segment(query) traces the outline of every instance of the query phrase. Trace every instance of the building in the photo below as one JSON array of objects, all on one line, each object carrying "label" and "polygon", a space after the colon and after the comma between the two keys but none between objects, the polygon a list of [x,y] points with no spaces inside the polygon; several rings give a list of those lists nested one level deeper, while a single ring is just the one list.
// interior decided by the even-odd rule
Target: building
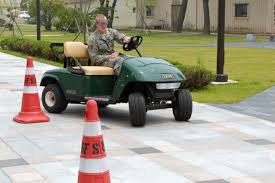
[{"label": "building", "polygon": [[[225,31],[229,33],[275,33],[275,0],[226,0],[226,14]],[[171,28],[171,20],[176,17],[171,16],[174,7],[181,4],[181,0],[156,0],[154,7],[149,8],[145,5],[145,0],[138,0],[137,6],[144,7],[142,11],[145,13],[137,13],[137,26],[141,26],[140,22],[139,20],[143,19],[148,25],[155,24],[161,24],[161,22]],[[187,11],[183,27],[185,29],[193,31],[202,31],[204,25],[203,0],[189,0],[188,3]],[[211,31],[217,31],[218,5],[218,0],[209,0],[210,17],[211,27]],[[143,14],[143,17],[140,15]]]},{"label": "building", "polygon": [[[118,0],[116,6],[115,13],[115,17],[113,22],[113,26],[118,27],[136,27],[137,23],[136,22],[137,18],[136,17],[136,0]],[[64,2],[68,5],[66,6],[75,7],[80,7],[80,0],[67,0]],[[94,10],[95,8],[99,7],[99,1],[97,0],[92,3],[90,7],[90,11]],[[90,6],[83,3],[82,6],[84,10],[86,6]],[[110,5],[112,4],[112,0],[110,1]]]}]

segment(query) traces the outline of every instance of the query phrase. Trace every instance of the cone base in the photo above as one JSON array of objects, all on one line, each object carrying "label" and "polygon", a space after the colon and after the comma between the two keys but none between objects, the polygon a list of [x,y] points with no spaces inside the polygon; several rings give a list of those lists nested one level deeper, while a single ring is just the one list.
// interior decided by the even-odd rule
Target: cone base
[{"label": "cone base", "polygon": [[17,116],[16,115],[13,119],[15,122],[27,124],[28,123],[36,123],[45,122],[49,122],[49,117],[45,115],[42,111],[39,112],[20,112]]},{"label": "cone base", "polygon": [[108,170],[107,172],[101,173],[87,173],[79,172],[78,179],[78,183],[111,183],[109,172]]}]

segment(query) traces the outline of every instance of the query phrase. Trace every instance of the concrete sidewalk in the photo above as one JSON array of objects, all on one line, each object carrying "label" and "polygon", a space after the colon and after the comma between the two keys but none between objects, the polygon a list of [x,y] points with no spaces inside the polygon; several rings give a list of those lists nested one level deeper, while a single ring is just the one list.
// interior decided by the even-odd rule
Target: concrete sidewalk
[{"label": "concrete sidewalk", "polygon": [[275,122],[275,86],[272,87],[260,93],[241,102],[237,104],[230,104],[214,105],[212,106],[218,107],[229,110],[248,115],[253,116],[270,121]]},{"label": "concrete sidewalk", "polygon": [[[190,122],[176,122],[173,118],[172,111],[168,109],[148,112],[147,123],[144,128],[134,128],[130,126],[128,108],[126,104],[114,105],[99,111],[103,127],[104,138],[107,154],[109,161],[112,183],[199,183],[261,183],[274,183],[275,175],[275,124],[267,120],[260,119],[255,116],[251,116],[199,103],[194,103],[194,112]],[[66,111],[61,114],[48,114],[52,121],[48,123],[30,124],[26,125],[13,122],[12,118],[20,111],[25,68],[25,60],[20,58],[0,53],[0,179],[0,183],[19,182],[30,182],[43,183],[47,182],[66,183],[76,183],[77,179],[85,105],[69,105]],[[34,62],[37,79],[39,81],[44,71],[55,67]],[[44,89],[39,87],[40,92]]]}]

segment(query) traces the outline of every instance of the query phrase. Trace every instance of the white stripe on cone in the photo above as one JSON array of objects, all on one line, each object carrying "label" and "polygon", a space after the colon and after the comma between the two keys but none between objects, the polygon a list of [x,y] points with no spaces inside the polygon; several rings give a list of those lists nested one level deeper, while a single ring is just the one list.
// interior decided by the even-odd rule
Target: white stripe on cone
[{"label": "white stripe on cone", "polygon": [[107,157],[103,157],[105,158],[97,159],[88,159],[80,158],[80,162],[79,171],[83,173],[101,173],[105,172],[109,170],[107,163]]},{"label": "white stripe on cone", "polygon": [[34,75],[35,74],[34,69],[33,67],[29,68],[26,68],[25,76],[26,75]]},{"label": "white stripe on cone", "polygon": [[38,93],[38,91],[37,86],[25,86],[24,89],[24,93],[27,94],[31,94]]},{"label": "white stripe on cone", "polygon": [[100,122],[85,122],[84,133],[83,131],[83,136],[95,136],[102,135],[101,125]]}]

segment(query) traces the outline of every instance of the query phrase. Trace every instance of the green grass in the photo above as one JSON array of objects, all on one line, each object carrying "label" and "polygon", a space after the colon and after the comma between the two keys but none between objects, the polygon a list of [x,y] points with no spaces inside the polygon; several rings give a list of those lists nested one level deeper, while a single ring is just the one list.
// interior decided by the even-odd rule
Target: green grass
[{"label": "green grass", "polygon": [[[225,73],[229,75],[229,79],[235,80],[239,82],[238,84],[223,85],[213,86],[215,85],[210,85],[204,89],[191,91],[194,101],[206,103],[220,103],[237,103],[270,87],[275,85],[275,59],[274,50],[268,49],[247,48],[227,47],[225,49],[225,65],[224,67]],[[194,65],[200,62],[208,69],[216,73],[216,55],[217,51],[215,47],[202,46],[172,47],[168,47],[164,46],[160,47],[150,47],[145,45],[154,44],[196,44],[212,42],[216,42],[216,36],[211,36],[196,34],[186,34],[162,33],[142,34],[139,32],[124,32],[128,35],[143,35],[144,41],[140,49],[144,56],[163,58],[170,61],[177,62],[188,65]],[[72,40],[75,36],[75,34],[67,33],[64,37],[64,32],[46,32],[42,29],[42,39],[52,42],[62,42]],[[226,36],[226,42],[241,42],[245,41],[245,35],[241,36]],[[34,35],[35,27],[25,26],[23,31],[25,35]],[[35,60],[57,66],[62,67],[62,64],[39,58],[34,58]],[[21,57],[26,58],[27,55],[11,51],[1,50],[0,51]],[[267,38],[258,38],[257,41],[267,41]],[[1,36],[0,40],[6,37],[9,32],[5,32],[5,36]],[[35,39],[35,36],[25,36],[31,39]],[[116,47],[117,50],[123,52],[121,47]],[[130,52],[131,55],[136,55],[135,52]],[[83,38],[79,36],[79,40],[83,40]]]}]

